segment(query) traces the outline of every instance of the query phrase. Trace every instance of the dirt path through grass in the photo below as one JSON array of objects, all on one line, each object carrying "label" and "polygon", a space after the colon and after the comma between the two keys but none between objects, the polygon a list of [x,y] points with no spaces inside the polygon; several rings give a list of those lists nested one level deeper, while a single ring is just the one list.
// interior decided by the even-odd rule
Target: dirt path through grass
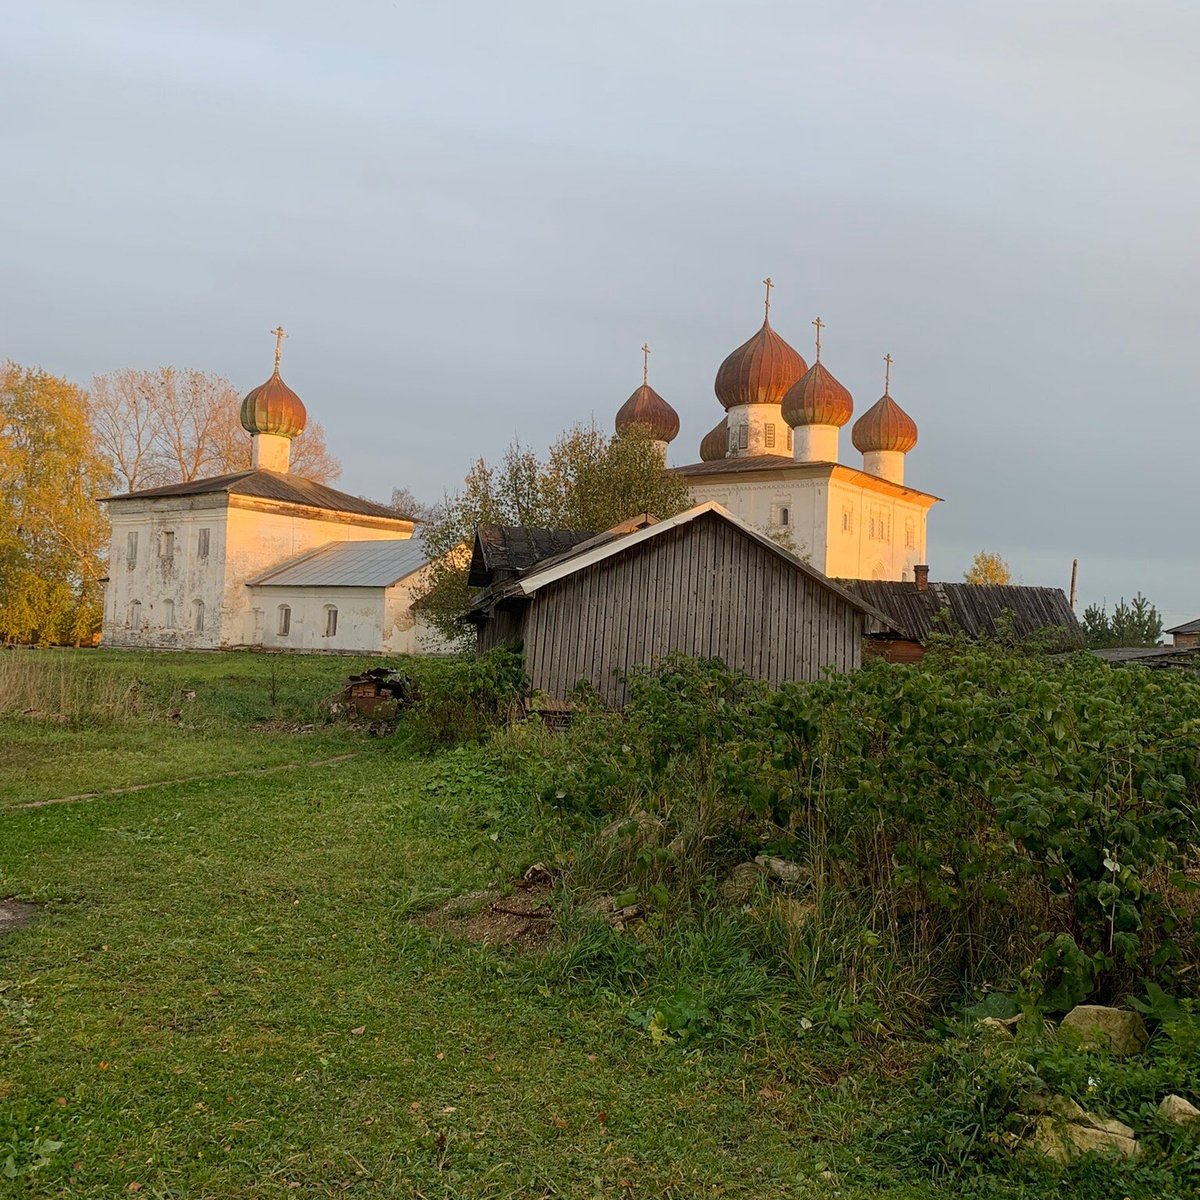
[{"label": "dirt path through grass", "polygon": [[54,805],[80,802],[119,796],[160,788],[172,788],[200,782],[212,782],[307,768],[319,768],[337,765],[358,757],[358,751],[326,759],[309,762],[293,762],[220,773],[215,775],[196,775],[175,779],[152,782],[98,792],[82,793],[9,805],[9,810],[35,809]]}]

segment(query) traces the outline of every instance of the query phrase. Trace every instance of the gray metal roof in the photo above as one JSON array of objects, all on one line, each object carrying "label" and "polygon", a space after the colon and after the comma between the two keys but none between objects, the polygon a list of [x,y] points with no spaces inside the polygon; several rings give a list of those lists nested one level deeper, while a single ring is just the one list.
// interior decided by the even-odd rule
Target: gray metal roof
[{"label": "gray metal roof", "polygon": [[248,581],[249,586],[288,587],[302,586],[386,588],[412,574],[430,561],[430,555],[420,538],[398,540],[352,541],[332,543],[301,555]]}]

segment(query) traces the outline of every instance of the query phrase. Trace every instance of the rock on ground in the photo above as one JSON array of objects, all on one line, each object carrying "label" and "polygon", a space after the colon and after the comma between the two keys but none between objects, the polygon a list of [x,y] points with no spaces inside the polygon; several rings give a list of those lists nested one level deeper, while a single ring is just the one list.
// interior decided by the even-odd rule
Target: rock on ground
[{"label": "rock on ground", "polygon": [[1165,1097],[1158,1106],[1158,1113],[1167,1121],[1177,1125],[1188,1127],[1200,1127],[1200,1110],[1183,1097],[1176,1094],[1172,1094]]},{"label": "rock on ground", "polygon": [[718,885],[718,891],[722,898],[732,903],[745,904],[752,898],[757,882],[765,876],[766,872],[755,862],[745,862],[736,866]]},{"label": "rock on ground", "polygon": [[1141,1015],[1135,1012],[1097,1005],[1078,1005],[1065,1016],[1060,1025],[1060,1031],[1070,1031],[1084,1049],[1106,1049],[1117,1058],[1139,1054],[1145,1047],[1149,1036]]},{"label": "rock on ground", "polygon": [[1037,1119],[1035,1131],[1027,1145],[1059,1163],[1064,1163],[1081,1154],[1089,1152],[1116,1153],[1125,1157],[1135,1157],[1141,1150],[1132,1128],[1118,1121],[1087,1112],[1073,1100],[1062,1095],[1036,1099],[1036,1108],[1044,1114]]}]

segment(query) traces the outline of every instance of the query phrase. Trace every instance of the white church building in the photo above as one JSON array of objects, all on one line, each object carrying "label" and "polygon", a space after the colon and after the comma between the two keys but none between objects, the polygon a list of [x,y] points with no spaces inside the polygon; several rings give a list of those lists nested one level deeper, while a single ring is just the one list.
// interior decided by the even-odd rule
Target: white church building
[{"label": "white church building", "polygon": [[278,341],[272,378],[245,396],[240,418],[253,443],[250,470],[116,495],[106,499],[112,528],[102,631],[103,645],[163,649],[212,649],[254,647],[287,650],[400,654],[444,648],[444,641],[414,612],[413,599],[431,565],[420,541],[413,538],[414,521],[386,507],[289,473],[290,443],[306,426],[304,403],[280,378]]},{"label": "white church building", "polygon": [[[721,362],[713,389],[726,414],[701,441],[699,462],[674,468],[686,478],[693,503],[716,501],[747,523],[775,538],[830,578],[901,581],[915,579],[914,567],[927,562],[927,513],[940,499],[905,482],[906,455],[917,443],[917,426],[889,394],[891,358],[887,358],[884,395],[854,423],[850,439],[861,456],[860,466],[841,462],[840,432],[854,414],[853,397],[820,360],[821,321],[817,319],[816,355],[812,366],[770,326],[769,316],[771,280],[767,280],[767,306],[762,328]],[[645,370],[642,383],[617,414],[617,434],[637,424],[649,429],[664,453],[680,429],[676,411],[649,385]]]}]

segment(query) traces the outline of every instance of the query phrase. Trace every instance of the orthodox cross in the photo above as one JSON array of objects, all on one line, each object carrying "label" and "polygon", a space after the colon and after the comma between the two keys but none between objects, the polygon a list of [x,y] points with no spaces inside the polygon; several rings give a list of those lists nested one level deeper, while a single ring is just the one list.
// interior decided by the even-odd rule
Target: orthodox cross
[{"label": "orthodox cross", "polygon": [[651,352],[648,344],[644,344],[641,348],[644,360],[643,369],[643,386],[646,386],[648,382],[648,360]]},{"label": "orthodox cross", "polygon": [[890,394],[890,368],[894,360],[889,352],[885,357],[885,395]]},{"label": "orthodox cross", "polygon": [[816,328],[816,361],[819,361],[821,348],[821,330],[825,324],[819,316],[811,322]]},{"label": "orthodox cross", "polygon": [[771,290],[774,286],[772,278],[768,277],[762,281],[765,285],[766,289],[765,308],[765,319],[769,317],[770,299]]},{"label": "orthodox cross", "polygon": [[272,332],[276,338],[275,361],[275,368],[277,372],[280,366],[282,341],[287,335],[281,326],[277,326]]}]

